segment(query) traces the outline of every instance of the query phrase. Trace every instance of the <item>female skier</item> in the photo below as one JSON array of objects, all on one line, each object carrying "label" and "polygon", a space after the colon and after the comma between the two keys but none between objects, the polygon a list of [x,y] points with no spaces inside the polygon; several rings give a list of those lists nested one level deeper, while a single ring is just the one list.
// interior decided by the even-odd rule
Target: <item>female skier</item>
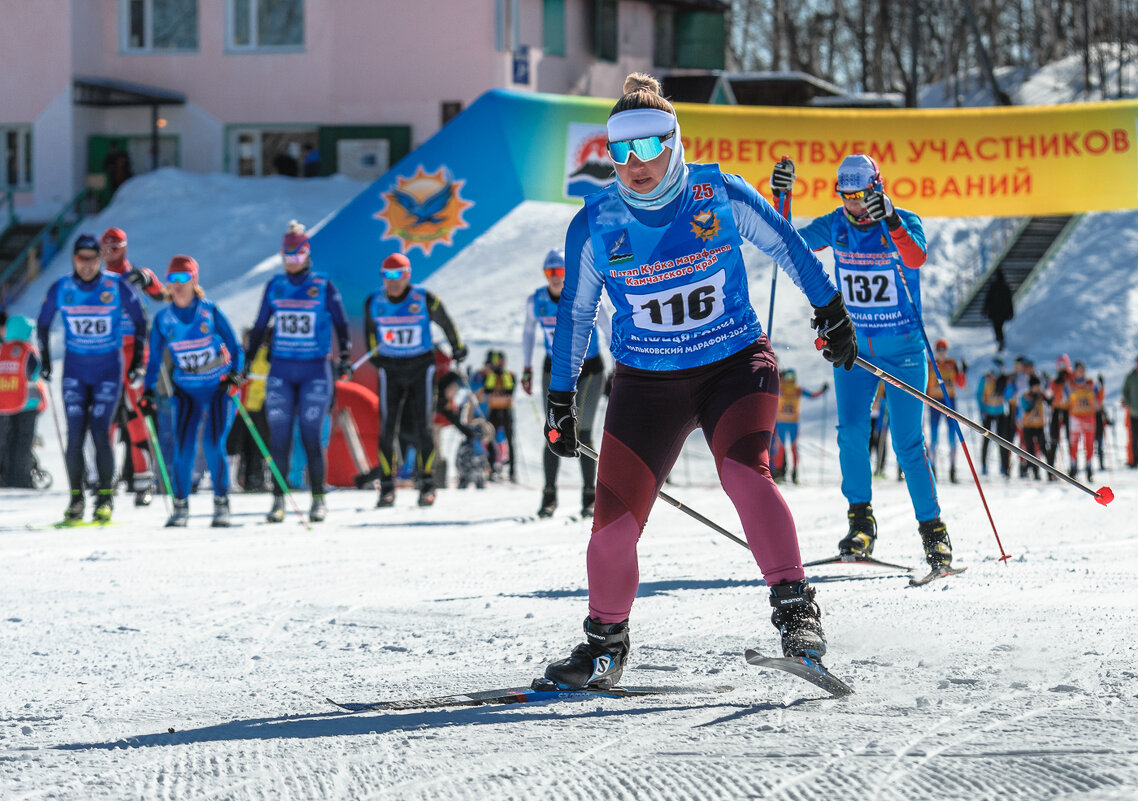
[{"label": "female skier", "polygon": [[243,355],[230,324],[214,303],[205,299],[205,293],[198,283],[198,263],[190,256],[178,255],[171,259],[166,278],[173,302],[158,313],[150,333],[149,351],[151,355],[139,407],[144,414],[156,415],[155,387],[167,352],[171,360],[172,399],[175,444],[172,470],[173,510],[166,527],[185,527],[188,522],[188,504],[198,435],[204,414],[207,420],[202,445],[211,476],[214,495],[213,527],[228,527],[230,523],[228,497],[229,477],[224,447],[235,409],[228,390],[239,386]]},{"label": "female skier", "polygon": [[566,232],[566,279],[559,301],[545,429],[548,445],[560,456],[578,457],[574,388],[588,346],[603,286],[615,308],[611,349],[617,367],[605,421],[592,534],[588,550],[589,616],[584,623],[586,638],[567,659],[548,665],[544,675],[562,688],[611,687],[619,680],[629,652],[628,616],[638,587],[637,543],[656,496],[690,432],[702,427],[724,488],[739,513],[750,548],[770,588],[773,624],[780,630],[784,655],[820,658],[827,650],[813,588],[805,581],[793,519],[769,473],[768,456],[778,402],[778,373],[775,358],[751,305],[741,247],[744,237],[774,258],[815,306],[814,324],[828,342],[824,354],[829,361],[851,367],[857,354],[854,330],[840,295],[795,230],[742,177],[722,174],[717,165],[685,164],[679,122],[654,77],[633,73],[607,121],[608,149],[618,180],[588,198]]}]

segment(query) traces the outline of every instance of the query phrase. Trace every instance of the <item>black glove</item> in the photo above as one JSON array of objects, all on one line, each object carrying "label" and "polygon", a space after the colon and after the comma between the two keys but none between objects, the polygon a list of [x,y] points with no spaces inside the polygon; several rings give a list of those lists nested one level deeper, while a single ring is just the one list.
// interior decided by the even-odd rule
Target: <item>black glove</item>
[{"label": "black glove", "polygon": [[815,315],[810,325],[817,330],[820,338],[820,345],[824,358],[836,366],[841,365],[847,370],[851,369],[858,355],[858,348],[855,328],[839,293],[824,307],[815,307]]},{"label": "black glove", "polygon": [[148,417],[153,418],[157,417],[157,410],[155,398],[153,390],[145,390],[142,394],[137,403],[137,408],[140,413]]},{"label": "black glove", "polygon": [[132,268],[128,273],[126,277],[127,282],[140,289],[146,290],[154,281],[149,274],[138,268]]},{"label": "black glove", "polygon": [[1097,382],[1100,386],[1105,384],[1104,383],[1104,379],[1103,374],[1099,373],[1097,376]]},{"label": "black glove", "polygon": [[144,379],[146,370],[140,365],[132,365],[129,369],[126,376],[128,384],[136,386]]},{"label": "black glove", "polygon": [[770,180],[770,186],[773,193],[777,195],[783,193],[792,192],[795,181],[795,169],[794,164],[789,158],[784,156],[773,168]]},{"label": "black glove", "polygon": [[962,359],[961,362],[961,374],[967,374],[968,370],[968,365],[967,361]]},{"label": "black glove", "polygon": [[455,362],[460,363],[464,361],[468,354],[468,349],[463,345],[457,345],[452,350],[452,358]]},{"label": "black glove", "polygon": [[340,380],[346,381],[351,379],[354,372],[349,352],[345,351],[340,353],[337,369],[337,374]]},{"label": "black glove", "polygon": [[45,381],[50,382],[52,373],[52,367],[50,362],[45,362],[41,365],[40,372],[40,377]]},{"label": "black glove", "polygon": [[615,371],[609,373],[606,379],[603,391],[604,397],[610,397],[612,391],[615,375]]},{"label": "black glove", "polygon": [[888,195],[881,191],[871,190],[866,191],[865,205],[870,218],[875,222],[885,221],[890,228],[895,228],[900,224],[900,220]]},{"label": "black glove", "polygon": [[522,390],[528,395],[532,395],[533,381],[533,373],[532,368],[526,367],[523,371],[521,382]]},{"label": "black glove", "polygon": [[577,431],[577,413],[575,407],[575,392],[550,390],[547,396],[547,416],[544,429],[546,441],[551,451],[557,456],[575,458],[579,456]]}]

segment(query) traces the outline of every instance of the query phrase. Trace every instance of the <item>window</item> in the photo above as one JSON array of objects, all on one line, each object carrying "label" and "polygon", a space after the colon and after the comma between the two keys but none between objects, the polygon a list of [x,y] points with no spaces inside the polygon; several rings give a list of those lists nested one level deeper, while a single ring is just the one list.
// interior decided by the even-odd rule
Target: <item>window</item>
[{"label": "window", "polygon": [[33,183],[32,162],[32,135],[30,126],[0,126],[0,161],[3,165],[3,175],[0,181],[0,188],[18,190],[30,189]]},{"label": "window", "polygon": [[187,50],[195,50],[198,46],[198,0],[120,0],[122,37],[122,49],[127,52],[145,52]]},{"label": "window", "polygon": [[256,128],[243,126],[230,128],[229,135],[230,157],[229,171],[241,176],[259,176],[276,174],[294,177],[301,175],[304,145],[319,148],[318,131],[314,128],[294,128],[290,126]]},{"label": "window", "polygon": [[517,50],[520,45],[520,0],[495,0],[495,49],[500,52],[512,52]]},{"label": "window", "polygon": [[441,124],[445,126],[448,123],[462,111],[463,105],[461,101],[443,101],[441,104]]},{"label": "window", "polygon": [[595,0],[595,56],[601,60],[615,62],[618,57],[618,0]]},{"label": "window", "polygon": [[566,51],[565,15],[564,0],[544,0],[543,7],[543,49],[545,55],[565,56]]},{"label": "window", "polygon": [[294,50],[304,47],[304,0],[228,0],[228,20],[227,43],[229,49],[241,51],[251,50],[284,49]]},{"label": "window", "polygon": [[654,45],[653,62],[655,66],[703,69],[723,69],[725,64],[726,33],[724,15],[713,12],[685,12],[672,9],[661,8],[656,10],[654,22]]}]

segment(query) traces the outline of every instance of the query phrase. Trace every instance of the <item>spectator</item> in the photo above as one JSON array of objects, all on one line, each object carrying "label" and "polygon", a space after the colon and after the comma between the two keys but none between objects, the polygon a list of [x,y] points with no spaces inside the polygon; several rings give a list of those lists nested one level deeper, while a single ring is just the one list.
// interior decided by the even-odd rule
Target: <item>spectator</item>
[{"label": "spectator", "polygon": [[302,168],[304,177],[318,177],[322,175],[321,155],[319,150],[311,144],[304,144],[303,149]]},{"label": "spectator", "polygon": [[1003,351],[1005,346],[1003,327],[1005,323],[1014,318],[1014,312],[1012,291],[1001,268],[997,268],[995,274],[989,287],[983,305],[983,312],[992,324],[999,351]]},{"label": "spectator", "polygon": [[1132,469],[1138,468],[1138,358],[1136,358],[1134,367],[1124,379],[1122,391],[1122,403],[1127,413],[1128,447],[1128,466]]},{"label": "spectator", "polygon": [[0,310],[0,409],[0,486],[33,488],[32,474],[33,460],[32,451],[37,417],[45,406],[46,391],[39,377],[40,365],[39,353],[32,341],[33,325],[27,318],[17,316],[8,321]]},{"label": "spectator", "polygon": [[133,176],[132,166],[130,156],[122,147],[122,141],[117,139],[110,142],[110,149],[104,159],[103,170],[107,174],[109,192],[113,195],[119,187]]}]

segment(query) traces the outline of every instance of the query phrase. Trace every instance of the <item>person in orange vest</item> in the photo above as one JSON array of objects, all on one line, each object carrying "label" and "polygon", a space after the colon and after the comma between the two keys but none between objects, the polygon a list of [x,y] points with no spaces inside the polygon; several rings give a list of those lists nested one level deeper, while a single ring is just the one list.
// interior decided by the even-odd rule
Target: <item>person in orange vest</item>
[{"label": "person in orange vest", "polygon": [[[930,361],[929,376],[926,392],[931,398],[941,401],[952,410],[956,408],[955,399],[957,389],[963,389],[966,384],[967,363],[963,360],[959,363],[948,354],[949,347],[946,339],[942,338],[935,343],[935,365],[941,376],[948,393],[947,400],[942,392],[937,376]],[[952,426],[947,417],[934,408],[928,406],[930,435],[929,440],[930,461],[935,476],[940,421],[944,418],[948,439],[949,461],[950,465],[949,476],[950,483],[957,483],[956,468],[956,443],[952,431]]]},{"label": "person in orange vest", "polygon": [[801,400],[804,395],[809,398],[821,397],[830,388],[827,381],[816,391],[805,390],[797,384],[796,371],[792,369],[786,369],[780,372],[780,391],[775,430],[776,439],[783,445],[785,463],[791,461],[787,456],[793,456],[793,463],[790,470],[792,483],[798,483],[797,469],[799,462],[797,443]]},{"label": "person in orange vest", "polygon": [[[1021,430],[1021,440],[1023,449],[1037,457],[1043,455],[1046,450],[1045,430],[1048,420],[1050,407],[1042,390],[1042,382],[1038,376],[1032,375],[1028,380],[1028,390],[1018,400],[1016,407],[1017,421]],[[1039,481],[1040,473],[1038,466],[1030,463],[1029,468],[1034,471],[1034,478]]]},{"label": "person in orange vest", "polygon": [[1075,477],[1077,473],[1077,453],[1080,440],[1083,442],[1086,466],[1087,481],[1093,480],[1092,462],[1096,422],[1096,412],[1102,405],[1101,388],[1097,387],[1091,379],[1086,376],[1085,364],[1081,361],[1076,361],[1068,390],[1070,425],[1070,449],[1071,463],[1068,475]]},{"label": "person in orange vest", "polygon": [[1054,466],[1060,443],[1061,434],[1066,431],[1068,443],[1071,443],[1071,433],[1069,417],[1070,404],[1068,395],[1071,366],[1070,360],[1067,354],[1062,354],[1057,359],[1055,365],[1057,374],[1055,379],[1051,382],[1048,393],[1049,401],[1052,411],[1049,427],[1049,440],[1047,458],[1048,464]]},{"label": "person in orange vest", "polygon": [[33,458],[32,451],[37,417],[46,405],[46,389],[40,377],[40,359],[38,351],[32,340],[34,327],[26,317],[4,318],[4,313],[0,312],[0,408],[0,486],[32,489],[35,485],[32,479]]},{"label": "person in orange vest", "polygon": [[[144,350],[143,363],[147,360],[146,350],[148,346],[146,339],[136,340],[134,329],[129,317],[124,313],[122,324],[122,347],[124,368],[122,397],[116,416],[116,423],[126,450],[122,471],[130,490],[135,492],[135,506],[146,506],[151,502],[154,482],[154,460],[149,451],[148,433],[142,416],[136,408],[142,393],[142,380],[127,381],[126,371],[132,361],[134,349],[141,346]],[[127,257],[127,235],[122,228],[110,227],[100,237],[105,270],[120,276],[142,296],[164,303],[169,300],[169,294],[156,274],[150,268],[133,266]]]}]

